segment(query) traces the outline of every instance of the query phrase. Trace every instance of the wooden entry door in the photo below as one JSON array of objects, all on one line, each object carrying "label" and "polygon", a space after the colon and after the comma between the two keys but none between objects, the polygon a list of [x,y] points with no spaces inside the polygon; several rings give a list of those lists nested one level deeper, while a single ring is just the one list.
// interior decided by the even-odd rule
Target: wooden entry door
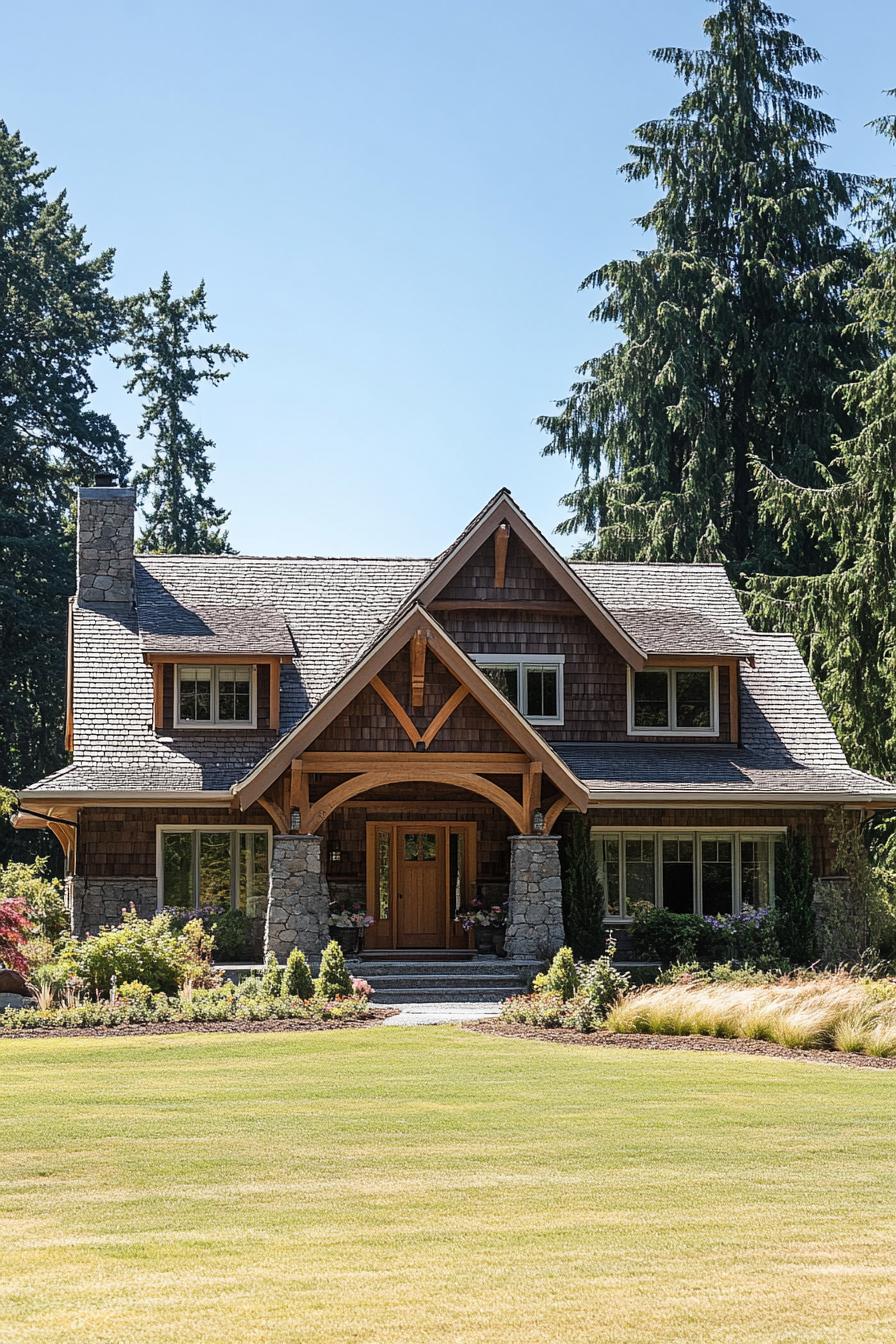
[{"label": "wooden entry door", "polygon": [[446,945],[444,871],[445,867],[444,842],[445,828],[438,825],[428,827],[424,823],[396,827],[396,914],[395,945],[399,948],[441,948]]}]

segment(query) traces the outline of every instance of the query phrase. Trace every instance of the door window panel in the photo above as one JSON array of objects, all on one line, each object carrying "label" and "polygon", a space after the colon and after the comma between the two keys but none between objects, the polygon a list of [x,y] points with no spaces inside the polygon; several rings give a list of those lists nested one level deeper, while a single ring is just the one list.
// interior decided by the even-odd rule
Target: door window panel
[{"label": "door window panel", "polygon": [[692,838],[664,837],[662,841],[662,886],[664,907],[676,913],[692,913],[694,909],[694,848]]},{"label": "door window panel", "polygon": [[376,833],[376,895],[378,917],[383,920],[388,919],[390,914],[392,849],[391,844],[391,831],[381,830]]},{"label": "door window panel", "polygon": [[715,916],[733,913],[734,867],[734,848],[732,837],[700,837],[701,851],[702,911],[704,915]]}]

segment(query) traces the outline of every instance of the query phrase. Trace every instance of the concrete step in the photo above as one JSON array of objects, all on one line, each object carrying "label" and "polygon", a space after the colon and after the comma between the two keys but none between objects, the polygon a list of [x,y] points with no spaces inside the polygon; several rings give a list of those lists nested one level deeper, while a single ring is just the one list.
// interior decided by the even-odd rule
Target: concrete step
[{"label": "concrete step", "polygon": [[396,1005],[406,1003],[498,1003],[511,995],[516,987],[512,987],[509,992],[503,989],[485,989],[478,987],[474,989],[437,987],[421,989],[396,989],[377,991],[373,1000],[377,1006]]},{"label": "concrete step", "polygon": [[423,991],[433,988],[458,989],[469,993],[478,989],[502,990],[506,994],[521,992],[527,982],[517,977],[478,975],[444,977],[417,975],[388,974],[362,977],[377,989],[378,994],[387,990],[400,990],[411,989]]},{"label": "concrete step", "polygon": [[482,975],[502,975],[510,978],[527,979],[541,969],[541,962],[515,961],[493,958],[487,958],[454,962],[396,959],[385,958],[376,960],[352,958],[347,961],[349,972],[369,979],[371,975],[386,974],[410,974],[450,978],[459,976]]}]

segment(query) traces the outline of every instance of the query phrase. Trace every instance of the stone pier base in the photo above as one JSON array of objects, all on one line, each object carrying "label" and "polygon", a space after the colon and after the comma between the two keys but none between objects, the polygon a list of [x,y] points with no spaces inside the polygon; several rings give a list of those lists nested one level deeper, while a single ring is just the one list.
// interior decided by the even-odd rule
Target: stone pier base
[{"label": "stone pier base", "polygon": [[157,913],[158,899],[157,878],[126,877],[87,878],[75,875],[65,878],[64,897],[70,916],[72,933],[77,937],[97,933],[102,926],[121,924],[122,912],[133,906],[140,918],[151,918]]},{"label": "stone pier base", "polygon": [[265,956],[272,952],[282,962],[295,946],[303,951],[310,961],[316,962],[328,940],[329,901],[327,883],[322,871],[322,837],[314,835],[279,834],[274,836],[264,943]]},{"label": "stone pier base", "polygon": [[506,948],[509,958],[548,960],[563,945],[564,935],[559,850],[559,838],[554,836],[518,836],[511,836],[511,864]]}]

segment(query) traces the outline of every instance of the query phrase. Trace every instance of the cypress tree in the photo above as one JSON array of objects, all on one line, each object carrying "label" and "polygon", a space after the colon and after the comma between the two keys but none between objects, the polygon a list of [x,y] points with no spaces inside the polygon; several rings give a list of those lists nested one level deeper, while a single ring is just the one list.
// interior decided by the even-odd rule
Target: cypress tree
[{"label": "cypress tree", "polygon": [[[108,288],[113,259],[111,250],[92,255],[83,230],[74,223],[64,192],[51,198],[47,185],[54,169],[40,169],[36,154],[0,120],[0,648],[2,652],[3,694],[0,698],[0,781],[15,787],[27,783],[62,765],[66,601],[75,586],[72,522],[74,487],[79,483],[92,484],[97,471],[111,472],[121,479],[129,467],[122,437],[109,418],[91,409],[91,362],[117,339],[119,309]],[[5,827],[0,849],[2,855],[27,851]]]},{"label": "cypress tree", "polygon": [[[847,328],[844,292],[865,264],[865,251],[838,221],[864,188],[859,179],[818,166],[834,122],[815,105],[821,91],[798,74],[821,56],[785,26],[790,20],[758,0],[714,0],[716,11],[705,21],[706,49],[663,49],[652,54],[678,74],[687,91],[668,117],[641,125],[622,174],[630,181],[652,180],[664,193],[637,222],[651,240],[644,252],[601,266],[582,283],[603,293],[591,318],[618,325],[622,339],[586,365],[557,412],[539,421],[551,437],[544,452],[569,456],[578,474],[576,488],[561,501],[573,511],[560,530],[586,529],[597,537],[582,553],[608,559],[724,560],[732,575],[776,565],[781,549],[775,530],[758,514],[752,488],[751,455],[797,483],[818,484],[818,464],[827,462],[832,434],[849,426],[849,410],[833,398],[834,389],[867,358],[862,333]],[[828,557],[800,533],[793,540],[803,562],[817,571]]]},{"label": "cypress tree", "polygon": [[143,407],[137,438],[149,438],[155,443],[151,462],[134,476],[139,497],[144,503],[145,526],[138,540],[143,550],[177,553],[222,553],[231,551],[224,526],[230,514],[219,508],[207,493],[213,470],[208,454],[215,444],[187,417],[186,408],[204,383],[219,384],[230,375],[224,364],[241,362],[247,355],[229,344],[196,342],[195,332],[214,333],[216,317],[207,311],[204,281],[182,298],[174,297],[170,276],[166,271],[158,288],[132,297],[127,303],[127,351],[116,361],[131,372],[125,387],[142,397]]},{"label": "cypress tree", "polygon": [[[761,515],[777,530],[788,562],[796,569],[800,558],[795,538],[809,534],[817,548],[832,556],[828,572],[757,576],[750,585],[755,607],[765,620],[795,631],[852,764],[876,774],[896,775],[896,192],[892,181],[879,181],[863,213],[875,257],[848,298],[855,331],[874,349],[875,364],[856,373],[840,390],[843,404],[857,426],[856,432],[835,442],[833,461],[818,470],[822,480],[817,488],[800,487],[766,464],[756,464]],[[871,124],[896,144],[896,117],[887,116]]]}]

